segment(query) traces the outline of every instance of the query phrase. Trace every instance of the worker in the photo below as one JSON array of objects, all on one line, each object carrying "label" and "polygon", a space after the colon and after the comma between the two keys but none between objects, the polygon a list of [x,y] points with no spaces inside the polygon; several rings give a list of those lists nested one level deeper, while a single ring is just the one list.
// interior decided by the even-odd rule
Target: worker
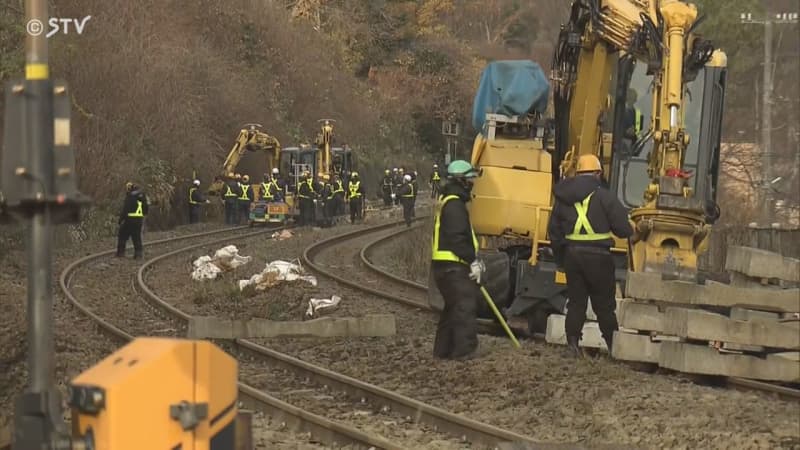
[{"label": "worker", "polygon": [[314,203],[316,199],[316,193],[314,188],[313,179],[308,171],[304,171],[297,189],[297,196],[299,199],[300,218],[298,226],[312,226],[314,222]]},{"label": "worker", "polygon": [[116,257],[125,257],[125,249],[128,239],[132,240],[134,247],[134,258],[139,259],[143,258],[142,232],[143,222],[149,211],[149,204],[146,196],[140,188],[132,182],[126,183],[126,194],[119,217],[118,224],[119,225]]},{"label": "worker", "polygon": [[395,168],[393,172],[393,193],[395,194],[393,197],[393,203],[396,207],[399,203],[399,197],[396,195],[403,183],[403,176],[402,169]]},{"label": "worker", "polygon": [[449,359],[470,359],[478,356],[477,319],[478,302],[482,294],[479,287],[485,271],[483,263],[477,258],[478,242],[473,231],[466,203],[470,201],[473,179],[477,176],[477,172],[469,162],[461,160],[451,162],[447,169],[447,182],[443,189],[435,210],[432,246],[432,260],[431,269],[435,283],[444,300],[444,308],[440,316],[435,337],[433,352],[436,358]]},{"label": "worker", "polygon": [[345,214],[345,200],[344,202],[345,194],[344,184],[339,175],[334,174],[332,181],[332,189],[333,201],[331,205],[331,213],[332,217],[337,217]]},{"label": "worker", "polygon": [[548,227],[553,252],[558,265],[566,273],[568,299],[565,329],[569,351],[572,356],[580,358],[583,354],[579,346],[586,317],[587,301],[591,298],[592,307],[597,317],[602,335],[610,351],[612,347],[613,333],[619,329],[615,313],[616,301],[615,265],[610,249],[614,244],[612,233],[621,238],[629,238],[633,233],[626,209],[612,192],[601,185],[602,166],[596,155],[581,155],[577,164],[577,175],[563,180],[554,187],[555,204]]},{"label": "worker", "polygon": [[241,178],[241,184],[240,182],[241,191],[238,198],[239,212],[240,215],[236,222],[240,224],[242,219],[246,225],[250,219],[250,213],[251,205],[254,200],[254,195],[249,180],[249,175],[244,174]]},{"label": "worker", "polygon": [[237,199],[241,193],[241,189],[237,181],[234,173],[228,173],[223,195],[225,214],[225,225],[237,225],[239,214],[238,203]]},{"label": "worker", "polygon": [[276,201],[284,201],[287,193],[288,193],[287,188],[285,181],[281,177],[279,169],[277,167],[272,169],[271,177],[271,181],[275,189],[274,197]]},{"label": "worker", "polygon": [[327,174],[324,174],[320,177],[322,186],[320,192],[320,200],[322,203],[323,220],[321,225],[324,227],[328,227],[332,226],[333,219],[332,208],[334,201],[333,189],[330,178]]},{"label": "worker", "polygon": [[407,173],[404,177],[404,183],[398,193],[400,197],[400,201],[403,209],[403,217],[408,227],[410,227],[412,221],[414,205],[413,203],[415,192],[415,188],[413,184],[411,175]]},{"label": "worker", "polygon": [[429,181],[429,185],[431,189],[431,198],[436,199],[439,193],[441,180],[441,175],[439,171],[439,167],[438,164],[434,164],[431,176]]},{"label": "worker", "polygon": [[350,218],[351,224],[355,223],[356,219],[361,220],[363,219],[363,200],[366,194],[364,189],[360,182],[358,172],[354,171],[351,174],[351,178],[348,185],[347,199],[349,200]]},{"label": "worker", "polygon": [[625,112],[624,115],[624,136],[623,143],[626,148],[626,152],[630,153],[632,150],[634,145],[641,135],[643,116],[640,109],[636,105],[637,98],[638,98],[636,90],[631,88],[627,91]]},{"label": "worker", "polygon": [[415,210],[416,202],[418,191],[418,172],[414,170],[411,174],[411,183],[413,187],[412,206],[411,213],[411,217],[414,218],[415,216]]},{"label": "worker", "polygon": [[189,190],[189,223],[192,224],[198,223],[200,219],[200,213],[202,205],[210,203],[210,201],[206,199],[200,190],[200,181],[196,178],[193,182],[192,186]]},{"label": "worker", "polygon": [[384,202],[384,206],[388,207],[392,205],[393,183],[391,172],[388,168],[384,172],[384,176],[382,180],[381,187],[382,197]]}]

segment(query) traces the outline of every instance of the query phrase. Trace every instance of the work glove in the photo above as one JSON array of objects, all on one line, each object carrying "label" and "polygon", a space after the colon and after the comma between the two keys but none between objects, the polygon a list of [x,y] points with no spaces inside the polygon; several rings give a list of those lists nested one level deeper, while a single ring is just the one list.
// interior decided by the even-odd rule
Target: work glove
[{"label": "work glove", "polygon": [[484,274],[486,269],[484,263],[476,258],[470,265],[470,272],[469,277],[474,281],[479,284],[481,283]]}]

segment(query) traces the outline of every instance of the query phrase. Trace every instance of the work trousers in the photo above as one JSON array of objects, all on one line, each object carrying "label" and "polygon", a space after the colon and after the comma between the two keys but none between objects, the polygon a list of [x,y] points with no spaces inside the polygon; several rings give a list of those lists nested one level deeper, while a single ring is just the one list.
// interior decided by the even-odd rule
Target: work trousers
[{"label": "work trousers", "polygon": [[411,225],[412,219],[414,215],[414,206],[413,197],[407,197],[401,199],[401,204],[403,208],[403,216],[407,226],[410,227]]},{"label": "work trousers", "polygon": [[299,203],[300,211],[300,226],[314,226],[314,213],[315,205],[312,198],[300,198],[300,205]]},{"label": "work trousers", "polygon": [[117,256],[125,256],[125,248],[129,239],[132,240],[134,248],[134,257],[139,258],[143,256],[142,235],[143,218],[126,218],[120,226],[118,231]]},{"label": "work trousers", "polygon": [[433,262],[432,269],[435,283],[444,300],[444,307],[438,322],[433,351],[435,357],[446,359],[459,358],[467,355],[477,349],[478,345],[477,328],[477,306],[481,295],[478,285],[469,278],[469,266],[459,263],[449,263]]},{"label": "work trousers", "polygon": [[332,226],[334,213],[335,211],[335,206],[333,198],[325,200],[323,204],[323,208],[324,220],[323,226],[328,227]]},{"label": "work trousers", "polygon": [[432,181],[431,192],[431,197],[432,199],[436,199],[438,197],[439,193],[440,186],[438,181],[434,181],[433,183]]},{"label": "work trousers", "polygon": [[189,207],[189,223],[192,224],[198,223],[200,221],[200,217],[201,207],[199,204],[190,204]]},{"label": "work trousers", "polygon": [[568,245],[566,251],[564,259],[564,267],[567,280],[568,299],[565,326],[566,335],[582,338],[582,329],[586,319],[587,304],[590,297],[592,306],[597,318],[603,338],[610,343],[614,332],[618,330],[618,322],[615,314],[616,304],[615,295],[616,291],[615,266],[611,253],[607,248],[573,245]]},{"label": "work trousers", "polygon": [[349,200],[350,218],[351,223],[354,223],[356,219],[360,220],[363,218],[362,197],[354,197]]},{"label": "work trousers", "polygon": [[248,200],[238,200],[239,215],[237,219],[237,224],[242,224],[243,221],[245,224],[249,223],[250,215],[250,208],[251,202]]},{"label": "work trousers", "polygon": [[345,207],[344,194],[339,193],[334,196],[333,203],[334,201],[333,212],[333,216],[341,216],[345,215]]},{"label": "work trousers", "polygon": [[[394,204],[395,206],[399,205],[400,197],[399,193],[395,198],[394,200]],[[395,186],[395,192],[398,193],[401,191],[402,185],[399,185]]]},{"label": "work trousers", "polygon": [[225,213],[225,225],[236,225],[238,222],[238,218],[239,212],[237,200],[234,198],[230,199],[226,199],[224,203]]},{"label": "work trousers", "polygon": [[384,206],[391,206],[392,204],[391,193],[392,195],[391,187],[388,186],[383,188],[382,192],[382,196],[384,204]]}]

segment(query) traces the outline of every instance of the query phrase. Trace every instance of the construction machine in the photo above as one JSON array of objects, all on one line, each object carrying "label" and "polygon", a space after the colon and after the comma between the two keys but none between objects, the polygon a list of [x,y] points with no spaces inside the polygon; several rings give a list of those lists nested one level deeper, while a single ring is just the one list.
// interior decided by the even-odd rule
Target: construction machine
[{"label": "construction machine", "polygon": [[[213,182],[208,191],[208,195],[220,195],[225,185],[224,179],[231,173],[237,172],[248,175],[250,179],[254,181],[252,185],[255,200],[251,207],[250,224],[261,223],[284,223],[289,213],[289,207],[285,201],[276,200],[266,201],[262,200],[261,184],[256,182],[271,173],[272,169],[278,167],[281,153],[281,144],[276,138],[262,131],[263,125],[255,123],[244,124],[240,131],[223,165],[222,175]],[[242,164],[242,159],[256,159]]]},{"label": "construction machine", "polygon": [[[613,249],[621,290],[628,271],[655,272],[674,279],[696,280],[698,255],[707,247],[711,226],[720,214],[716,201],[722,114],[726,75],[726,55],[695,32],[702,20],[693,4],[672,0],[575,0],[571,5],[569,21],[562,27],[551,66],[554,116],[545,118],[550,86],[540,67],[532,61],[500,61],[489,64],[483,74],[474,105],[473,124],[480,131],[474,143],[470,162],[480,169],[469,204],[472,222],[481,245],[480,256],[487,265],[488,290],[509,319],[523,319],[530,332],[544,332],[549,313],[564,313],[567,305],[566,275],[558,269],[546,232],[553,201],[552,186],[564,177],[574,176],[577,159],[584,154],[597,154],[604,167],[604,180],[628,209],[637,235],[636,242],[617,239]],[[441,308],[441,300],[432,291],[431,306]]]}]

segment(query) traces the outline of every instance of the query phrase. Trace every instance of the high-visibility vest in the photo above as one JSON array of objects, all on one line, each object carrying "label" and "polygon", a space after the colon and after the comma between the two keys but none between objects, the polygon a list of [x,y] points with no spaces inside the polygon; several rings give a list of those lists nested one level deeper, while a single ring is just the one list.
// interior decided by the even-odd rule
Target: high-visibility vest
[{"label": "high-visibility vest", "polygon": [[249,198],[247,194],[250,187],[250,185],[245,184],[241,184],[242,193],[239,197],[239,200],[249,200]]},{"label": "high-visibility vest", "polygon": [[128,213],[128,217],[144,217],[143,210],[143,206],[142,201],[137,200],[137,209],[133,212]]},{"label": "high-visibility vest", "polygon": [[[446,261],[457,262],[467,264],[467,262],[463,260],[456,255],[452,251],[439,249],[439,239],[440,231],[441,213],[446,203],[451,200],[460,198],[455,195],[447,195],[440,198],[435,211],[434,227],[432,249],[432,261]],[[479,244],[473,229],[471,227],[471,231],[473,246],[477,255]]]},{"label": "high-visibility vest", "polygon": [[[587,217],[588,209],[590,200],[594,192],[592,192],[581,202],[575,202],[574,206],[578,216],[573,229],[573,233],[566,235],[566,239],[576,241],[595,241],[613,238],[611,232],[605,233],[595,233]],[[584,229],[585,233],[580,232]]]},{"label": "high-visibility vest", "polygon": [[310,192],[313,194],[314,190],[313,185],[313,180],[310,178],[305,181],[306,182],[300,182],[302,183],[297,187],[298,197],[303,198],[309,198],[311,197],[300,193],[300,189],[302,186],[302,184],[306,184],[309,188]]},{"label": "high-visibility vest", "polygon": [[641,111],[637,108],[634,108],[635,112],[635,120],[634,131],[637,137],[640,133],[642,128],[642,115]]},{"label": "high-visibility vest", "polygon": [[261,183],[262,193],[261,197],[266,200],[270,200],[274,197],[273,196],[271,192],[271,182],[267,182],[265,183]]},{"label": "high-visibility vest", "polygon": [[223,195],[226,197],[235,197],[236,195],[232,190],[229,184],[226,183],[226,193]]},{"label": "high-visibility vest", "polygon": [[433,181],[439,181],[440,179],[440,177],[438,171],[434,171],[433,176]]},{"label": "high-visibility vest", "polygon": [[332,194],[343,193],[344,191],[343,184],[341,180],[337,180],[335,184],[333,185],[334,187],[332,191]]},{"label": "high-visibility vest", "polygon": [[408,194],[405,194],[401,196],[407,198],[412,198],[414,195],[414,185],[410,183],[409,182],[410,190]]},{"label": "high-visibility vest", "polygon": [[189,203],[192,204],[199,204],[199,202],[198,202],[193,199],[193,195],[194,191],[196,191],[197,188],[193,187],[189,189]]},{"label": "high-visibility vest", "polygon": [[360,197],[362,193],[358,192],[360,185],[360,181],[356,181],[355,183],[351,181],[349,184],[349,197],[352,198]]}]

